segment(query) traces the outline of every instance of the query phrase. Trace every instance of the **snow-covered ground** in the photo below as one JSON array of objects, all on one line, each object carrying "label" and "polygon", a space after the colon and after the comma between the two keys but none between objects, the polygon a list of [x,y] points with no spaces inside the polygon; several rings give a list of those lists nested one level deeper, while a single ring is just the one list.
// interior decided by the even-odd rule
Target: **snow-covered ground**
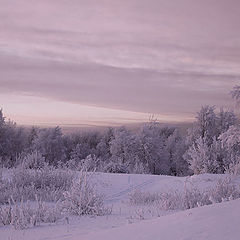
[{"label": "snow-covered ground", "polygon": [[[215,240],[226,239],[240,239],[240,231],[237,224],[240,214],[240,200],[238,200],[206,206],[179,212],[173,211],[160,211],[154,206],[133,206],[129,204],[129,194],[136,189],[147,192],[153,192],[180,191],[186,187],[196,187],[201,189],[205,189],[214,186],[220,178],[225,178],[227,175],[216,175],[206,174],[188,177],[157,176],[149,175],[116,174],[94,173],[91,177],[97,191],[105,195],[105,204],[113,209],[111,215],[95,217],[73,217],[69,219],[64,219],[56,224],[50,225],[43,225],[25,230],[15,230],[10,226],[4,227],[0,227],[0,240],[53,240],[51,239],[64,240],[117,239],[145,239],[161,239],[165,240],[170,239],[180,239],[184,240],[207,239]],[[235,178],[234,181],[239,182],[240,178]]]},{"label": "snow-covered ground", "polygon": [[[82,238],[88,240],[99,239],[130,240],[153,240],[157,239],[170,240],[240,240],[240,234],[239,222],[240,212],[240,199],[229,202],[226,202],[192,209],[176,213],[171,215],[160,217],[157,219],[141,222],[105,231],[102,231],[87,235]],[[72,240],[80,239],[75,236]]]}]

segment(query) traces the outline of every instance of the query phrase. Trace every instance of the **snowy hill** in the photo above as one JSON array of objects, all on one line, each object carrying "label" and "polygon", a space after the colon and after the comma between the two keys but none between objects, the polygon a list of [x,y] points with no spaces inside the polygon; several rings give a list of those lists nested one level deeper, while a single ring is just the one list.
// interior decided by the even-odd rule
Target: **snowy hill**
[{"label": "snowy hill", "polygon": [[[135,190],[139,190],[150,193],[171,192],[176,190],[181,191],[187,187],[190,188],[207,189],[214,186],[219,179],[225,179],[228,175],[221,175],[205,174],[188,177],[180,177],[151,175],[125,174],[93,173],[90,178],[94,184],[97,191],[105,195],[105,204],[112,208],[112,213],[106,216],[90,217],[86,216],[82,217],[73,217],[69,219],[64,219],[57,223],[51,225],[47,224],[25,230],[16,230],[10,226],[0,227],[0,240],[53,240],[67,240],[114,239],[148,240],[153,239],[161,239],[166,240],[171,239],[194,240],[207,239],[216,240],[229,239],[234,240],[239,238],[240,231],[237,224],[240,214],[240,200],[231,201],[197,208],[184,211],[160,211],[154,206],[134,206],[129,203],[129,194]],[[232,179],[237,185],[240,180],[238,176]]]},{"label": "snowy hill", "polygon": [[[144,221],[134,224],[99,232],[85,236],[81,239],[90,240],[97,239],[106,239],[104,240],[112,239],[119,240],[123,239],[128,240],[151,240],[156,239],[173,240],[240,240],[240,234],[239,222],[240,212],[240,200],[233,200],[235,201],[221,203],[202,207],[188,210],[180,212],[153,220]],[[72,240],[80,239],[76,237],[71,239]]]}]

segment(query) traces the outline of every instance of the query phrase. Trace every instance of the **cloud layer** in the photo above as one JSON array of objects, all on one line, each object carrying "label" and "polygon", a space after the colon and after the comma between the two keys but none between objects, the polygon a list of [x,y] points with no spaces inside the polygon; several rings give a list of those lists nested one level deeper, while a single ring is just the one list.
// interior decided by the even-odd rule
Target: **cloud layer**
[{"label": "cloud layer", "polygon": [[104,0],[100,2],[96,0],[85,1],[75,0],[68,1],[64,0],[42,1],[33,0],[19,1],[0,0],[1,7],[0,14],[0,81],[0,94],[30,95],[65,102],[90,106],[144,113],[154,113],[166,116],[187,119],[193,116],[200,106],[206,104],[214,104],[220,106],[227,106],[231,103],[228,93],[235,84],[240,82],[240,2],[236,0],[212,0],[196,1],[184,0],[180,1],[152,0],[126,0],[118,1]]}]

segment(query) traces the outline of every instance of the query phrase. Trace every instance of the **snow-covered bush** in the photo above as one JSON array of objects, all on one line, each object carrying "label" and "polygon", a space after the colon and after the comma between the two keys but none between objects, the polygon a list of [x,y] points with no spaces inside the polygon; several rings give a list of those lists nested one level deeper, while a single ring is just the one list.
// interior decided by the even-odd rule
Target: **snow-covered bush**
[{"label": "snow-covered bush", "polygon": [[240,198],[240,189],[235,186],[232,182],[230,178],[226,178],[217,182],[216,186],[205,191],[202,191],[196,188],[189,188],[185,187],[184,191],[176,191],[161,193],[152,193],[137,191],[133,192],[130,196],[130,203],[136,205],[141,205],[152,204],[154,203],[156,207],[162,210],[183,210],[188,209],[220,202],[227,201],[235,199]]},{"label": "snow-covered bush", "polygon": [[159,200],[161,197],[159,193],[153,193],[145,192],[138,190],[136,190],[129,194],[129,196],[130,204],[135,205],[147,205],[155,202]]},{"label": "snow-covered bush", "polygon": [[211,203],[226,201],[235,199],[240,198],[240,191],[239,187],[238,187],[232,183],[232,179],[229,177],[224,178],[226,179],[220,179],[217,183],[215,187],[210,189],[207,193],[209,197],[209,199],[213,202]]},{"label": "snow-covered bush", "polygon": [[98,170],[99,160],[95,155],[89,154],[91,155],[89,155],[79,163],[78,168],[81,170],[92,171],[92,172],[96,170],[97,168]]},{"label": "snow-covered bush", "polygon": [[22,229],[40,224],[42,222],[56,222],[61,216],[66,214],[81,215],[99,215],[110,214],[110,209],[104,206],[103,196],[96,193],[94,189],[93,184],[89,179],[89,174],[85,171],[81,172],[78,180],[77,181],[72,172],[51,167],[45,166],[44,168],[36,170],[29,169],[25,169],[21,167],[14,169],[12,175],[7,179],[0,178],[0,224],[5,225],[11,224],[16,228]]},{"label": "snow-covered bush", "polygon": [[185,188],[183,192],[184,193],[177,193],[180,195],[176,198],[180,200],[178,204],[180,209],[189,209],[210,204],[209,198],[208,195],[207,196],[205,192],[203,192],[196,188],[192,188],[188,189],[189,188]]},{"label": "snow-covered bush", "polygon": [[64,193],[64,199],[62,203],[63,210],[67,211],[69,213],[75,215],[103,215],[107,213],[108,209],[104,207],[103,196],[100,195],[96,193],[94,189],[92,184],[90,184],[87,173],[82,171],[80,174],[79,179],[73,182],[73,184],[69,190],[65,192]]},{"label": "snow-covered bush", "polygon": [[12,174],[10,179],[3,179],[0,182],[0,188],[1,192],[0,197],[0,203],[7,203],[11,196],[15,201],[28,200],[34,200],[37,195],[41,199],[45,201],[57,201],[63,198],[63,193],[71,187],[74,176],[71,171],[58,169],[47,165],[42,168],[36,170],[26,169],[20,166],[12,170]]},{"label": "snow-covered bush", "polygon": [[23,168],[36,169],[43,168],[45,164],[46,164],[45,159],[39,151],[35,150],[36,151],[32,151],[32,152],[22,156],[21,155],[17,158],[16,163],[18,165],[22,166]]},{"label": "snow-covered bush", "polygon": [[40,202],[37,198],[35,203],[29,201],[25,202],[21,201],[20,203],[17,203],[13,200],[9,200],[9,204],[0,206],[0,224],[3,225],[13,225],[15,229],[24,229],[29,227],[38,225],[41,223],[53,223],[60,219],[62,216],[57,204],[49,206],[41,201]]},{"label": "snow-covered bush", "polygon": [[67,163],[63,166],[69,169],[82,171],[81,170],[92,172],[102,170],[102,164],[100,159],[95,156],[97,155],[91,154],[84,159],[80,159],[82,160],[78,161],[73,158],[66,162]]},{"label": "snow-covered bush", "polygon": [[166,210],[187,209],[196,207],[199,205],[203,205],[210,204],[210,202],[205,194],[201,193],[198,189],[187,189],[183,192],[177,192],[179,191],[160,193],[152,193],[146,192],[136,191],[131,194],[130,195],[130,203],[134,205],[144,205],[155,204],[156,207],[162,210]]}]

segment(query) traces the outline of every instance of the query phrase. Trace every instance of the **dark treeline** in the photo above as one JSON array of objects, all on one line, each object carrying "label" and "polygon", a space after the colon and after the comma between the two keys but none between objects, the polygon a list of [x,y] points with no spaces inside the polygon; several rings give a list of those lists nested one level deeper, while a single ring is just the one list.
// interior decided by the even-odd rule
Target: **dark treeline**
[{"label": "dark treeline", "polygon": [[0,112],[0,164],[5,167],[14,167],[20,165],[30,168],[38,168],[46,164],[61,167],[66,167],[78,170],[84,168],[90,171],[95,171],[126,173],[144,173],[174,175],[181,176],[190,174],[235,172],[238,171],[240,152],[240,129],[237,123],[237,118],[232,111],[226,111],[222,109],[216,113],[215,107],[205,106],[197,113],[196,121],[186,134],[181,134],[177,128],[171,127],[163,127],[158,121],[151,121],[142,125],[137,131],[130,131],[124,127],[116,128],[109,128],[102,132],[93,131],[70,134],[63,135],[60,127],[48,128],[40,128],[36,127],[28,128],[18,127],[13,121],[8,121],[4,118],[2,110]]}]

